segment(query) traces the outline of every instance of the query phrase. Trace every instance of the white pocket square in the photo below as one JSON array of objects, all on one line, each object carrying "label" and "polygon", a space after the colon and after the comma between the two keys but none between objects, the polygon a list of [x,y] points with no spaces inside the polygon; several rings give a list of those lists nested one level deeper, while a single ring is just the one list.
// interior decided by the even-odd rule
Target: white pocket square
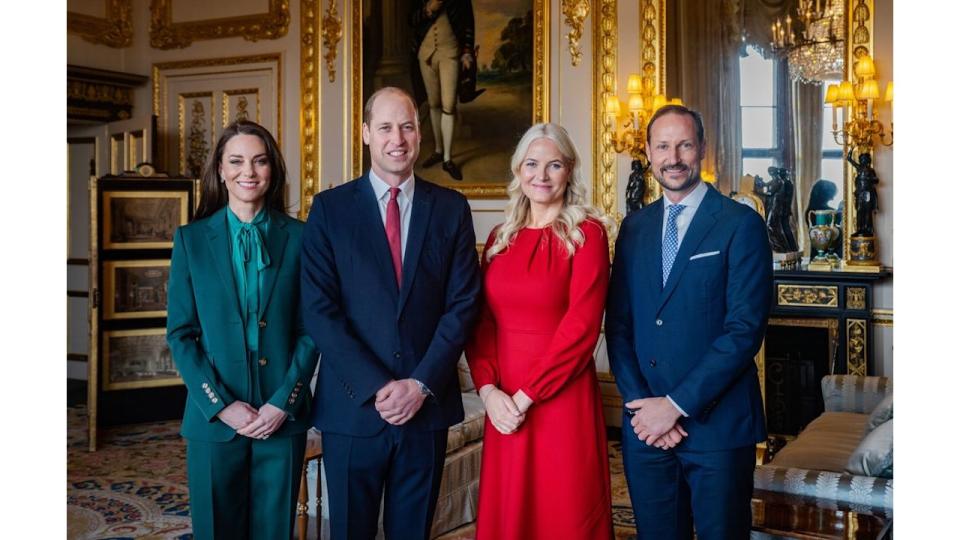
[{"label": "white pocket square", "polygon": [[713,256],[720,254],[720,251],[712,251],[710,252],[706,252],[694,255],[689,258],[690,261],[697,259]]}]

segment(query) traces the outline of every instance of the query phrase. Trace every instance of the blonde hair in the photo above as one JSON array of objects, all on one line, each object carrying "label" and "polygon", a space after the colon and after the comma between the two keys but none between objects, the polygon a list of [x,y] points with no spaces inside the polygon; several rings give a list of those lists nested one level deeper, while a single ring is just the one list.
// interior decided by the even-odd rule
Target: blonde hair
[{"label": "blonde hair", "polygon": [[506,250],[522,228],[526,226],[530,217],[530,201],[521,188],[520,168],[530,146],[534,141],[544,138],[553,142],[561,154],[570,173],[563,199],[563,205],[557,217],[550,226],[553,232],[563,244],[569,256],[573,256],[577,248],[583,245],[585,238],[579,227],[582,222],[588,218],[592,218],[604,225],[612,237],[616,228],[615,222],[587,203],[587,191],[586,184],[582,176],[579,155],[568,133],[562,126],[552,123],[538,123],[529,128],[520,140],[511,159],[511,169],[513,178],[507,188],[509,200],[505,209],[505,222],[498,227],[495,238],[486,255],[488,261],[498,254]]}]

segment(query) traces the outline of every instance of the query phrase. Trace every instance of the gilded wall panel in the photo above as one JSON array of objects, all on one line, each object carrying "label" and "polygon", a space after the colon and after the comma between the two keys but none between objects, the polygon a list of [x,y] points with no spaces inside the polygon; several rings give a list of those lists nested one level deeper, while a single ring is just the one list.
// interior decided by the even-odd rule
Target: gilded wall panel
[{"label": "gilded wall panel", "polygon": [[212,150],[224,127],[239,117],[255,121],[269,130],[282,146],[282,74],[279,54],[181,61],[155,64],[153,68],[153,98],[154,112],[158,117],[158,132],[162,135],[159,147],[161,170],[194,177],[198,175],[208,152]]},{"label": "gilded wall panel", "polygon": [[150,7],[150,42],[152,47],[162,49],[186,48],[194,41],[238,37],[254,42],[263,39],[275,39],[286,36],[290,22],[289,0],[269,0],[268,12],[239,16],[179,22],[173,22],[173,0],[152,0]]}]

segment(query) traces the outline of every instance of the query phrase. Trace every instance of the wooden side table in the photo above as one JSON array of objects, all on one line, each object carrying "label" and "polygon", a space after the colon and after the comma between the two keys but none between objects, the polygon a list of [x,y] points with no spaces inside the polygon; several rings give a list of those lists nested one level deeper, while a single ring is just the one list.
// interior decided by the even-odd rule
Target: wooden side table
[{"label": "wooden side table", "polygon": [[311,428],[307,433],[306,449],[301,472],[301,481],[296,511],[297,516],[298,540],[306,540],[309,517],[307,477],[307,468],[310,461],[316,460],[318,465],[316,488],[317,495],[315,504],[317,520],[317,539],[322,540],[322,472],[320,468],[322,456],[322,442],[320,432]]},{"label": "wooden side table", "polygon": [[753,521],[751,530],[789,538],[808,539],[879,540],[888,538],[892,530],[892,520],[878,515],[854,510],[843,504],[838,504],[818,499],[762,490],[754,490],[752,501]]}]

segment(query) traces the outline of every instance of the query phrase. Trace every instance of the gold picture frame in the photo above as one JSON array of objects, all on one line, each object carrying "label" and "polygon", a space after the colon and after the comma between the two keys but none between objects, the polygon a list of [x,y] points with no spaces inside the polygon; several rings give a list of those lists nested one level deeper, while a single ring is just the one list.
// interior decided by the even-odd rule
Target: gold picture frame
[{"label": "gold picture frame", "polygon": [[[531,82],[531,124],[550,121],[550,24],[551,0],[529,0],[532,19],[533,48],[530,60]],[[347,168],[355,178],[362,174],[364,165],[364,152],[361,134],[364,93],[363,77],[364,73],[363,31],[364,13],[362,0],[353,0],[351,4],[351,57],[349,61],[351,76],[352,148],[350,154],[351,166]],[[463,181],[440,181],[443,186],[457,190],[471,199],[505,199],[509,172],[509,162],[503,169],[504,181],[471,181],[468,175]],[[403,16],[393,13],[399,20],[406,21]],[[392,9],[396,9],[395,3],[391,3]],[[427,123],[421,125],[430,130]],[[477,84],[482,87],[482,78]],[[425,155],[421,149],[421,159]]]},{"label": "gold picture frame", "polygon": [[289,0],[269,0],[269,7],[267,12],[230,17],[180,22],[173,22],[173,0],[152,0],[150,7],[150,43],[152,47],[162,49],[187,48],[193,41],[240,37],[253,42],[264,39],[277,39],[286,35],[290,24]]},{"label": "gold picture frame", "polygon": [[106,391],[182,385],[182,380],[177,373],[166,339],[166,330],[162,328],[148,328],[144,329],[105,331],[103,335],[102,349],[103,357],[102,389]]},{"label": "gold picture frame", "polygon": [[189,216],[188,209],[189,191],[104,191],[102,201],[103,231],[103,249],[172,249],[174,233],[177,227],[188,223]]},{"label": "gold picture frame", "polygon": [[155,318],[167,316],[167,283],[169,279],[170,259],[151,259],[149,260],[104,261],[103,266],[104,277],[103,298],[103,320]]},{"label": "gold picture frame", "polygon": [[78,35],[83,39],[94,44],[102,44],[114,48],[123,48],[131,46],[133,41],[132,6],[132,0],[103,0],[105,17],[98,17],[90,15],[67,11],[67,32]]}]

